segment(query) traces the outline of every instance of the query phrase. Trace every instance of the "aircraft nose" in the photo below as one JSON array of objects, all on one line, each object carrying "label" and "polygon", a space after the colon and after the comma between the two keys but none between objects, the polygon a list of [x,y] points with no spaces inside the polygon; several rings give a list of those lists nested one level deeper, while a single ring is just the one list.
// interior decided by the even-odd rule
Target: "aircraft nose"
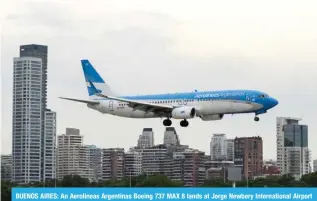
[{"label": "aircraft nose", "polygon": [[273,98],[271,98],[271,103],[272,107],[276,107],[275,106],[279,104],[277,103],[279,103],[277,99]]}]

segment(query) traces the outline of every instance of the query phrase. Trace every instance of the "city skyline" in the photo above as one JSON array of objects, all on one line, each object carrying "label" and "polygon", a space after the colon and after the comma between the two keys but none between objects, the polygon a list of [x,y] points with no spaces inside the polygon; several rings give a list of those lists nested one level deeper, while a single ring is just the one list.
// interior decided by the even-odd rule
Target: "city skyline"
[{"label": "city skyline", "polygon": [[[48,3],[41,3],[12,5],[13,10],[9,11],[2,30],[2,87],[2,112],[2,125],[1,132],[2,144],[1,153],[11,153],[12,128],[12,75],[13,58],[18,56],[18,46],[26,44],[48,45],[48,106],[57,113],[57,134],[63,133],[66,127],[80,128],[88,144],[94,144],[100,147],[118,147],[129,148],[130,142],[138,137],[144,127],[153,128],[157,138],[163,141],[164,131],[161,120],[132,120],[94,113],[83,105],[64,102],[56,97],[70,94],[74,97],[86,98],[87,94],[80,65],[80,59],[89,58],[104,76],[109,84],[123,93],[131,94],[138,93],[151,93],[199,90],[211,90],[241,88],[253,88],[269,92],[281,102],[274,110],[262,116],[260,122],[253,122],[253,115],[225,116],[222,121],[204,123],[198,119],[192,120],[188,129],[183,129],[175,124],[181,142],[209,153],[209,143],[213,133],[226,133],[228,138],[255,136],[263,137],[264,157],[276,159],[276,150],[265,148],[273,146],[270,139],[276,139],[276,116],[299,117],[303,119],[301,124],[308,125],[309,143],[312,153],[313,159],[317,159],[317,151],[312,143],[317,140],[317,126],[314,122],[314,115],[312,111],[317,110],[314,104],[317,100],[316,90],[317,60],[314,55],[317,51],[317,42],[313,36],[317,34],[317,28],[311,25],[317,14],[310,9],[312,5],[283,4],[282,16],[262,18],[263,10],[257,10],[260,14],[252,19],[246,18],[240,13],[244,12],[246,16],[253,16],[253,12],[244,10],[238,5],[239,10],[230,14],[224,5],[219,4],[220,9],[207,12],[204,8],[200,12],[205,14],[213,28],[201,26],[207,23],[197,12],[187,12],[190,6],[184,2],[184,7],[176,9],[173,4],[166,10],[145,5],[134,5],[128,4],[122,7],[116,3],[97,3],[92,5],[95,13],[88,11],[80,13],[81,9],[85,7],[86,3],[79,2],[76,11],[69,13],[70,6],[74,5],[57,2],[49,5],[53,12],[62,14],[53,19],[46,13],[42,13]],[[218,24],[215,20],[222,16],[221,12],[229,16],[246,21],[239,24],[245,29],[235,30],[232,23],[226,19],[222,21],[237,33],[228,36],[227,29]],[[300,17],[300,13],[288,14],[295,6],[307,15]],[[258,31],[254,30],[250,31],[249,23],[253,24],[253,20],[258,20]],[[288,23],[294,18],[298,19],[298,24]],[[163,77],[162,82],[153,81],[157,77]],[[281,9],[282,3],[274,6]],[[296,25],[299,30],[291,30]],[[241,71],[249,71],[245,76]],[[20,5],[25,13],[21,14]],[[249,37],[248,31],[255,37]],[[267,30],[274,30],[271,35]],[[192,21],[186,17],[191,15]],[[200,42],[206,40],[206,45]],[[194,31],[198,28],[201,33]],[[293,33],[289,37],[289,30]],[[64,25],[66,19],[70,20]]]},{"label": "city skyline", "polygon": [[[153,144],[154,136],[151,128],[144,128],[141,135],[135,141],[129,150],[120,147],[112,148],[97,147],[94,145],[89,145],[84,142],[84,137],[78,128],[66,128],[66,132],[57,136],[58,140],[58,151],[56,171],[59,179],[61,179],[68,174],[76,174],[88,178],[92,181],[96,181],[102,177],[107,180],[112,177],[118,177],[122,178],[122,173],[128,177],[130,170],[132,175],[136,176],[145,172],[158,171],[154,165],[152,168],[146,166],[154,158],[146,156],[148,154],[159,153],[166,158],[164,160],[160,158],[163,163],[165,168],[161,170],[163,174],[172,178],[168,171],[171,167],[170,161],[175,165],[174,168],[181,167],[178,160],[182,160],[182,154],[191,152],[202,153],[204,159],[205,177],[211,179],[213,174],[216,178],[224,174],[218,171],[225,163],[225,167],[233,166],[242,167],[242,172],[252,169],[251,173],[247,174],[250,180],[259,177],[265,177],[269,175],[276,175],[280,173],[279,161],[263,159],[263,153],[262,138],[258,136],[248,137],[239,137],[232,139],[226,139],[225,134],[214,134],[214,138],[211,142],[218,143],[223,149],[227,149],[227,153],[224,153],[225,157],[215,158],[200,150],[181,143],[171,136],[177,137],[177,133],[174,127],[166,127],[163,144]],[[298,174],[302,175],[301,171],[306,174],[313,170],[313,166],[308,169],[307,163],[302,163],[304,169],[298,168],[300,157],[289,158],[287,164],[291,163],[298,164],[291,167],[294,169],[289,169],[284,173],[291,173],[296,179],[300,178]],[[8,179],[10,175],[9,161],[11,160],[11,156],[7,155],[1,155],[4,159],[4,164],[2,162],[4,178]],[[256,166],[252,166],[247,167],[244,161],[250,156],[255,161]],[[291,127],[303,127],[297,124],[297,118],[293,121],[288,121],[288,123],[294,123]],[[118,161],[116,156],[120,152],[125,161]],[[285,133],[288,137],[284,138],[292,140],[291,133],[287,130]],[[233,149],[228,147],[227,143],[232,141],[234,145]],[[301,148],[297,144],[302,142],[295,140],[295,149]],[[303,146],[307,146],[307,138],[303,138]],[[119,176],[114,167],[116,167],[122,171]],[[300,135],[296,134],[295,139],[299,139]],[[179,175],[173,179],[181,179]],[[279,127],[282,122],[278,121]],[[121,169],[124,165],[125,171]],[[289,145],[289,141],[285,144]],[[234,157],[230,157],[233,153]],[[175,172],[179,172],[175,168]],[[142,138],[142,143],[139,142]]]}]

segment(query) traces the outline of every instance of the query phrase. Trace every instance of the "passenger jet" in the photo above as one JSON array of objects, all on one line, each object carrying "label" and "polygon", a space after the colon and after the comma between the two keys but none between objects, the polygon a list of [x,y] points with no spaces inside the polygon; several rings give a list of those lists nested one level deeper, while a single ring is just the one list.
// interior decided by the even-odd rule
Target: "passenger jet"
[{"label": "passenger jet", "polygon": [[253,113],[255,114],[254,120],[259,121],[258,115],[266,113],[270,109],[276,106],[278,102],[276,99],[263,92],[252,90],[236,90],[214,91],[198,91],[179,93],[173,93],[146,95],[130,96],[120,96],[112,90],[98,73],[88,60],[80,60],[88,90],[89,100],[75,99],[73,98],[59,97],[67,100],[79,102],[87,104],[87,107],[105,114],[109,114],[122,117],[133,118],[164,118],[163,123],[164,126],[172,126],[172,119],[180,119],[180,127],[187,127],[189,124],[188,120],[197,117],[204,121],[208,121],[221,120],[226,115]]}]

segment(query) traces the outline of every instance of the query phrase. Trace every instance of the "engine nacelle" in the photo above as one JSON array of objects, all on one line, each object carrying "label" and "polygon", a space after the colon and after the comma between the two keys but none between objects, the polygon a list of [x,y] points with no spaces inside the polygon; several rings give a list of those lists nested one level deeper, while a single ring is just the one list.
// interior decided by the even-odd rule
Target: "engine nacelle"
[{"label": "engine nacelle", "polygon": [[210,121],[221,120],[222,119],[224,115],[222,114],[217,114],[213,115],[205,115],[201,116],[201,119],[204,121]]},{"label": "engine nacelle", "polygon": [[195,117],[196,113],[196,112],[195,108],[191,107],[178,107],[180,108],[176,108],[172,110],[172,118],[177,119],[190,119]]}]

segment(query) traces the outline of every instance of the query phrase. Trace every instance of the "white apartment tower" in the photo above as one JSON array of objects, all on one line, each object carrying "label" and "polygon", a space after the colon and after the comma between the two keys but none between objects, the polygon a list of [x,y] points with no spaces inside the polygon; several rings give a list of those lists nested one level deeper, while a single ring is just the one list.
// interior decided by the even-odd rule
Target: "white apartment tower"
[{"label": "white apartment tower", "polygon": [[210,152],[211,160],[221,160],[226,158],[227,151],[226,150],[226,144],[225,144],[227,139],[226,136],[226,134],[213,134],[212,139],[211,137],[210,148]]},{"label": "white apartment tower", "polygon": [[141,148],[152,147],[154,146],[154,133],[152,128],[144,128],[142,133],[139,137],[137,145],[137,147]]},{"label": "white apartment tower", "polygon": [[39,182],[48,179],[53,179],[55,176],[54,168],[55,160],[54,150],[56,141],[54,136],[52,140],[45,137],[54,134],[55,121],[45,120],[46,115],[48,115],[46,106],[47,102],[47,46],[32,44],[30,45],[24,45],[20,46],[20,57],[14,58],[13,83],[13,95],[12,138],[12,181],[20,184],[34,182]]},{"label": "white apartment tower", "polygon": [[93,171],[90,167],[89,158],[90,154],[89,150],[89,146],[83,146],[83,137],[80,133],[80,129],[70,128],[66,128],[66,133],[58,136],[57,159],[57,178],[61,180],[64,176],[71,175],[78,175],[82,177],[86,178],[93,181]]},{"label": "white apartment tower", "polygon": [[180,145],[179,139],[175,129],[174,127],[166,127],[165,134],[164,132],[164,137],[163,144],[168,145]]},{"label": "white apartment tower", "polygon": [[41,155],[42,151],[41,147],[42,135],[41,137],[42,130],[41,126],[42,116],[43,115],[41,110],[42,106],[42,61],[40,58],[26,57],[21,57],[19,58],[14,58],[13,93],[13,99],[12,140],[12,181],[18,183],[28,183],[41,181]]},{"label": "white apartment tower", "polygon": [[43,163],[44,161],[42,172],[43,170],[43,181],[53,179],[57,178],[56,177],[56,112],[54,112],[48,109],[46,109],[44,119],[44,141],[43,146],[44,144],[43,151]]},{"label": "white apartment tower", "polygon": [[302,175],[309,173],[309,170],[311,158],[311,153],[308,147],[308,126],[299,124],[300,118],[277,117],[277,151],[276,150],[277,156],[277,165],[280,169],[282,174],[292,174],[295,178],[300,179]]}]

